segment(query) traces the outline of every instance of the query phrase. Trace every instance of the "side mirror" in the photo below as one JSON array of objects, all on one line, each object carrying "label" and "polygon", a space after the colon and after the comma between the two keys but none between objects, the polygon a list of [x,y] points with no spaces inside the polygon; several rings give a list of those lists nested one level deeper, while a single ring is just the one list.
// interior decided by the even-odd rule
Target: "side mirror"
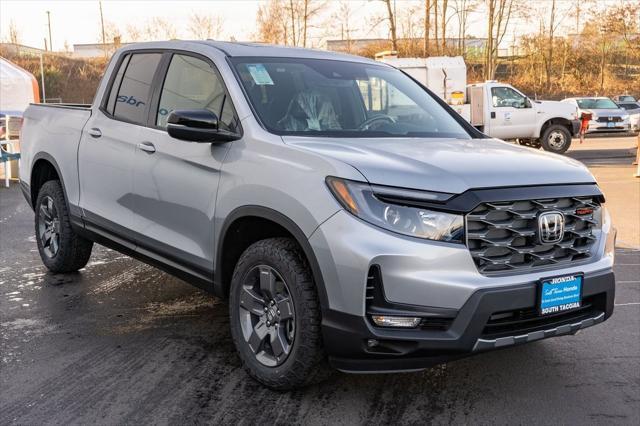
[{"label": "side mirror", "polygon": [[196,110],[175,110],[170,113],[167,120],[167,131],[169,135],[177,139],[194,142],[208,143],[217,142],[226,142],[239,139],[240,135],[234,133],[219,129],[219,124],[218,117],[211,111],[204,109],[198,109]]}]

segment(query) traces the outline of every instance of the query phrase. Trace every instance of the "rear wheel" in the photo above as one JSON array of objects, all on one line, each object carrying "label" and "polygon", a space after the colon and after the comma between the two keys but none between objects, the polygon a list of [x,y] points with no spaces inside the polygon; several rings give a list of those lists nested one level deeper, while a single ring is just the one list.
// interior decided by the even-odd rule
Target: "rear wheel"
[{"label": "rear wheel", "polygon": [[51,271],[57,273],[73,272],[85,266],[90,258],[93,244],[92,242],[76,234],[73,230],[70,223],[69,214],[62,187],[58,180],[46,181],[39,191],[35,206],[35,231],[38,250],[43,263]]},{"label": "rear wheel", "polygon": [[235,268],[230,288],[230,318],[232,337],[244,366],[248,373],[260,382],[274,389],[285,390],[311,383],[323,377],[327,371],[325,356],[322,346],[320,324],[320,306],[315,286],[307,263],[295,241],[285,238],[271,238],[254,243],[242,254]]},{"label": "rear wheel", "polygon": [[555,153],[561,154],[566,152],[569,148],[571,144],[571,134],[567,128],[561,125],[552,125],[545,129],[541,137],[541,143],[544,150]]}]

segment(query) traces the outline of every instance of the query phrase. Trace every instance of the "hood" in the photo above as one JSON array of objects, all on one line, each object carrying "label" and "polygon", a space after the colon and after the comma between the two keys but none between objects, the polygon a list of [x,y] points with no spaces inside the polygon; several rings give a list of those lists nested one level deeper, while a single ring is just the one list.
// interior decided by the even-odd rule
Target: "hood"
[{"label": "hood", "polygon": [[287,144],[339,160],[356,168],[370,183],[439,192],[460,193],[472,188],[557,184],[592,183],[596,180],[581,163],[566,157],[491,139],[473,139],[467,140],[451,139],[401,138],[357,138],[335,139],[285,136],[283,141]]},{"label": "hood", "polygon": [[618,109],[585,109],[584,112],[592,113],[594,117],[603,117],[610,116],[617,117],[621,116],[626,115],[628,114],[626,110]]},{"label": "hood", "polygon": [[548,114],[564,116],[568,116],[572,117],[576,115],[577,111],[577,107],[574,105],[566,102],[556,101],[535,101],[538,109]]}]

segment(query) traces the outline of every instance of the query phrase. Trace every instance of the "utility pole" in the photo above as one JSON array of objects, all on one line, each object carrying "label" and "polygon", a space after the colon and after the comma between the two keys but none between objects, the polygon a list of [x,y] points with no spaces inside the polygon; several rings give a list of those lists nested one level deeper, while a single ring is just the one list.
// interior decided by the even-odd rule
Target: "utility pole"
[{"label": "utility pole", "polygon": [[105,57],[107,56],[106,42],[105,37],[104,21],[103,16],[102,4],[101,0],[99,0],[99,9],[100,13],[101,27],[102,39],[103,49]]},{"label": "utility pole", "polygon": [[45,79],[44,76],[43,55],[41,52],[40,57],[40,70],[41,76],[42,96],[42,103],[46,103]]},{"label": "utility pole", "polygon": [[51,33],[52,35],[51,28],[50,15],[50,11],[46,11],[48,24],[49,42],[49,47],[51,51],[53,51],[52,38]]}]

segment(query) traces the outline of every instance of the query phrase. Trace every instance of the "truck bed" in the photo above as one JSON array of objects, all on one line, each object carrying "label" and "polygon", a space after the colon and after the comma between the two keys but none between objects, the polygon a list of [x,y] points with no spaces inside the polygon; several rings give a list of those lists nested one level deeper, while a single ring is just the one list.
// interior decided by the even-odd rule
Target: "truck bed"
[{"label": "truck bed", "polygon": [[45,159],[51,163],[57,168],[57,172],[62,180],[70,203],[78,204],[79,196],[79,189],[77,155],[83,129],[92,113],[90,105],[78,104],[31,104],[24,112],[21,140],[21,157],[20,178],[23,183],[31,186],[31,177],[29,173],[38,160]]}]

